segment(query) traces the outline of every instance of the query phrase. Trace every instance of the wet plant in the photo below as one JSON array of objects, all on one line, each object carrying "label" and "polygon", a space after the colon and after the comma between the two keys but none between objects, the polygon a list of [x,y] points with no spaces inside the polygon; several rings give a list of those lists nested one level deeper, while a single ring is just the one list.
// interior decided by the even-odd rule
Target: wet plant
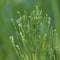
[{"label": "wet plant", "polygon": [[32,12],[31,11],[29,16],[28,17],[26,11],[22,17],[20,14],[20,13],[18,10],[17,12],[20,16],[14,23],[14,19],[12,18],[11,20],[16,32],[15,31],[15,35],[10,36],[10,39],[15,50],[19,59],[20,60],[59,60],[58,57],[59,50],[58,46],[59,48],[58,41],[59,43],[58,35],[56,31],[56,29],[51,26],[51,19],[47,14],[43,14],[42,10],[39,10],[38,6],[36,6],[36,10],[35,8]]}]

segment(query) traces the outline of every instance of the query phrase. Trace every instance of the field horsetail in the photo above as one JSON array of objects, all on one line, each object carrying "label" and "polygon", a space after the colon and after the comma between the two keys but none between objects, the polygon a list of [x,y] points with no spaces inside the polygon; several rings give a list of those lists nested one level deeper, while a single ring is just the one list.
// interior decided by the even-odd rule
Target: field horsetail
[{"label": "field horsetail", "polygon": [[59,55],[59,51],[60,53],[59,48],[59,43],[58,45],[59,41],[58,34],[57,35],[56,29],[51,26],[51,19],[47,14],[43,14],[42,10],[39,10],[38,6],[36,6],[36,8],[31,12],[30,13],[29,17],[25,11],[25,13],[22,17],[20,14],[20,13],[18,10],[17,12],[20,16],[16,21],[15,23],[13,18],[12,17],[11,21],[14,27],[16,32],[15,33],[16,36],[12,35],[11,37],[10,35],[10,39],[15,50],[19,59],[20,60],[60,60],[58,59]]}]

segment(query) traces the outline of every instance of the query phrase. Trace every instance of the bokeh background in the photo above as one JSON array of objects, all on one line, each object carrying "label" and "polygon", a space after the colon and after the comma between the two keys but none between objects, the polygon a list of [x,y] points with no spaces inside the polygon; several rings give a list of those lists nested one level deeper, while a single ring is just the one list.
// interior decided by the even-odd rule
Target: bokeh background
[{"label": "bokeh background", "polygon": [[26,12],[27,10],[27,14],[29,14],[30,11],[33,10],[36,5],[38,5],[40,8],[41,9],[45,12],[43,13],[47,13],[48,15],[49,17],[50,15],[52,22],[51,20],[51,24],[55,29],[56,27],[57,32],[59,35],[60,38],[60,0],[0,0],[0,60],[18,60],[17,56],[16,55],[15,51],[11,44],[9,37],[10,35],[14,33],[14,29],[11,23],[11,18],[15,18],[13,19],[15,20],[20,16],[15,12],[20,11],[21,15],[23,15],[25,10]]}]

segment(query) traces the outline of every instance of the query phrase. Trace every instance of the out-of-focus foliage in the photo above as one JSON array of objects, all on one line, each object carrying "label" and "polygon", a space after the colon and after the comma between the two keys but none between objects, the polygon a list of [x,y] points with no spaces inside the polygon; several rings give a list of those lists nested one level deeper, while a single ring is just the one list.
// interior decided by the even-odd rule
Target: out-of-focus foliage
[{"label": "out-of-focus foliage", "polygon": [[60,20],[60,0],[0,0],[0,60],[17,60],[16,55],[16,53],[12,51],[14,51],[14,50],[11,45],[9,38],[10,33],[11,34],[13,34],[14,30],[14,28],[12,28],[12,25],[10,19],[11,21],[11,17],[13,17],[15,20],[20,16],[16,14],[16,12],[18,9],[21,13],[22,16],[24,14],[24,12],[22,12],[26,10],[28,15],[29,15],[29,12],[34,9],[34,6],[38,5],[44,12],[45,13],[46,13],[50,16],[52,20],[51,24],[52,26],[53,24],[54,28],[55,26],[60,38],[60,26],[59,28]]}]

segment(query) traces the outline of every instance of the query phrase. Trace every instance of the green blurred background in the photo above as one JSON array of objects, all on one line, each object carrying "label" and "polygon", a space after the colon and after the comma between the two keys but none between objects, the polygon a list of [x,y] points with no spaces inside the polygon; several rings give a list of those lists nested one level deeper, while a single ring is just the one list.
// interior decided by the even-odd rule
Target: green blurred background
[{"label": "green blurred background", "polygon": [[57,32],[59,35],[60,38],[60,25],[59,27],[60,23],[60,0],[0,0],[0,60],[18,60],[17,56],[16,55],[15,51],[12,46],[10,41],[9,36],[14,33],[14,29],[11,23],[11,18],[13,17],[15,21],[19,16],[19,15],[15,12],[20,11],[21,15],[23,15],[25,10],[26,12],[27,10],[27,14],[29,14],[30,11],[33,10],[36,5],[38,5],[40,8],[41,9],[45,12],[43,13],[47,13],[48,15],[49,17],[50,15],[52,22],[51,20],[51,25],[57,29]]}]

